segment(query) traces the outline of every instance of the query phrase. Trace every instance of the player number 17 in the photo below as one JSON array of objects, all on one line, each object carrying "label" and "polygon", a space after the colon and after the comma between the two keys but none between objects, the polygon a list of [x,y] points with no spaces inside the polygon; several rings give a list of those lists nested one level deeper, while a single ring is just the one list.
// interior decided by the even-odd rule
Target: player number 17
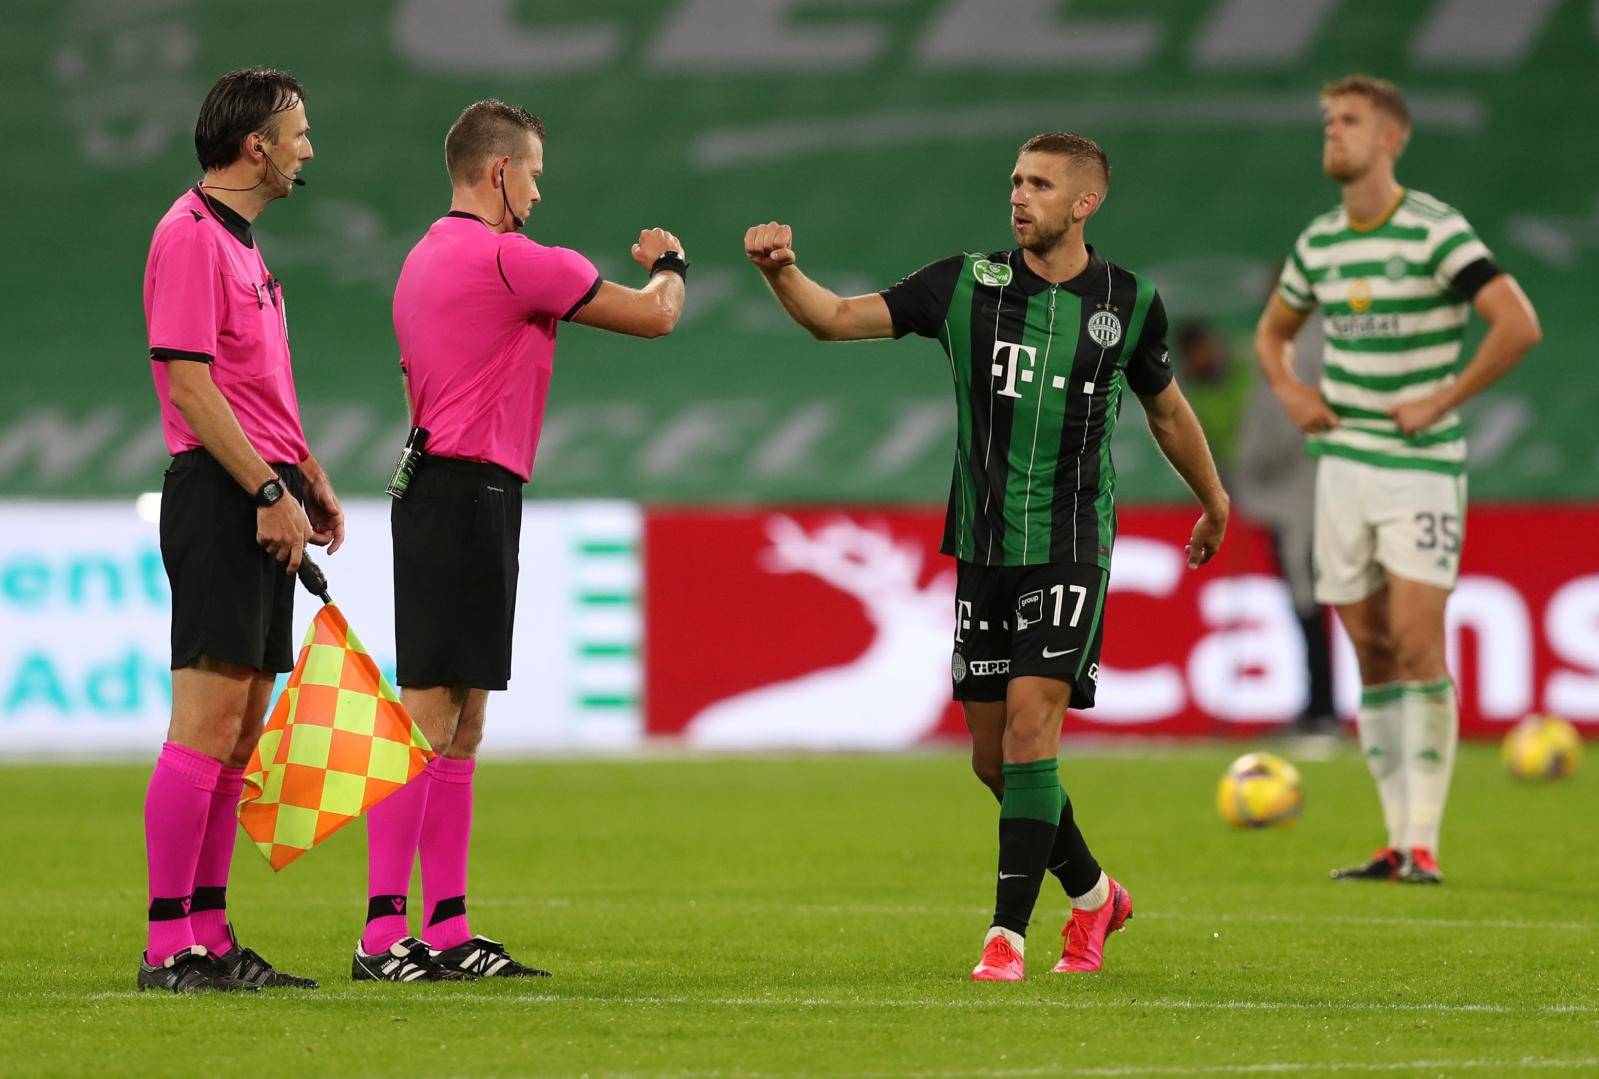
[{"label": "player number 17", "polygon": [[1086,597],[1087,590],[1085,586],[1075,585],[1068,586],[1056,585],[1049,589],[1054,597],[1054,609],[1053,624],[1058,627],[1061,625],[1061,618],[1065,593],[1069,589],[1075,596],[1075,603],[1067,627],[1074,628],[1078,625]]}]

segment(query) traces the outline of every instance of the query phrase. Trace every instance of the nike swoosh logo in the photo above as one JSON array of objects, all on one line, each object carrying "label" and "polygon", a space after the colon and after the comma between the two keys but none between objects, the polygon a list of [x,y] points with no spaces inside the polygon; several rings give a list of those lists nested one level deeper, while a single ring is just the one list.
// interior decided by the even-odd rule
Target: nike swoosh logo
[{"label": "nike swoosh logo", "polygon": [[999,880],[1023,878],[1027,876],[1026,874],[1008,874],[1001,872],[999,875]]},{"label": "nike swoosh logo", "polygon": [[1061,651],[1052,651],[1046,647],[1042,652],[1043,658],[1056,658],[1071,654],[1079,649],[1074,647],[1074,648]]}]

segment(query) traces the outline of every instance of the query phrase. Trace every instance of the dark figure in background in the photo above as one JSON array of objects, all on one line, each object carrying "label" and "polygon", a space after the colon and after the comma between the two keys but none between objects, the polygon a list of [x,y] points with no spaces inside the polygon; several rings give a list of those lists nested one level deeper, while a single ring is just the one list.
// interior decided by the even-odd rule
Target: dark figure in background
[{"label": "dark figure in background", "polygon": [[1211,442],[1217,465],[1225,484],[1236,467],[1240,430],[1251,387],[1251,373],[1246,365],[1234,362],[1228,340],[1220,329],[1203,319],[1188,319],[1178,323],[1176,332],[1177,362],[1189,399]]},{"label": "dark figure in background", "polygon": [[[1332,690],[1330,648],[1326,618],[1313,593],[1311,549],[1315,462],[1304,453],[1304,436],[1284,415],[1268,385],[1253,377],[1252,365],[1236,361],[1226,335],[1206,320],[1190,319],[1178,324],[1176,338],[1179,369],[1191,403],[1212,444],[1224,485],[1236,492],[1243,513],[1270,531],[1279,574],[1288,586],[1305,647],[1308,687],[1306,703],[1295,723],[1296,734],[1336,733],[1338,723]],[[1321,330],[1308,324],[1295,343],[1300,369],[1313,368],[1319,377],[1321,362]]]}]

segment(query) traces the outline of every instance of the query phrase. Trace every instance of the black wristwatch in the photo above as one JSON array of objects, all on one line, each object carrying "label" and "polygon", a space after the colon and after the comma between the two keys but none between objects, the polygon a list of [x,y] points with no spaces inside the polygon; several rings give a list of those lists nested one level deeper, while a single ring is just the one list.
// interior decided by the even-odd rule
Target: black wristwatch
[{"label": "black wristwatch", "polygon": [[275,478],[264,483],[255,494],[255,501],[259,507],[270,507],[283,498],[285,491],[283,484],[279,479]]},{"label": "black wristwatch", "polygon": [[686,275],[689,264],[677,250],[669,250],[662,253],[651,266],[649,272],[652,278],[656,273],[664,271],[676,273],[686,281]]}]

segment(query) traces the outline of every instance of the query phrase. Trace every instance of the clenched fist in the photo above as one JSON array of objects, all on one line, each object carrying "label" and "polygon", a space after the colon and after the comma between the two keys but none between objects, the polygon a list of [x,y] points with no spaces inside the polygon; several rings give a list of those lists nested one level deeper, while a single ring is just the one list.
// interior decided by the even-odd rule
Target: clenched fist
[{"label": "clenched fist", "polygon": [[644,268],[649,269],[660,256],[668,251],[676,251],[686,262],[687,256],[680,241],[672,232],[659,228],[652,228],[641,231],[637,242],[632,247],[631,252],[634,259]]},{"label": "clenched fist", "polygon": [[792,228],[774,221],[748,228],[745,237],[745,249],[747,257],[763,271],[775,271],[795,264],[796,256],[793,249]]},{"label": "clenched fist", "polygon": [[1303,433],[1312,434],[1324,432],[1339,426],[1339,419],[1328,405],[1318,388],[1300,383],[1288,383],[1276,388],[1276,394],[1288,417]]}]

